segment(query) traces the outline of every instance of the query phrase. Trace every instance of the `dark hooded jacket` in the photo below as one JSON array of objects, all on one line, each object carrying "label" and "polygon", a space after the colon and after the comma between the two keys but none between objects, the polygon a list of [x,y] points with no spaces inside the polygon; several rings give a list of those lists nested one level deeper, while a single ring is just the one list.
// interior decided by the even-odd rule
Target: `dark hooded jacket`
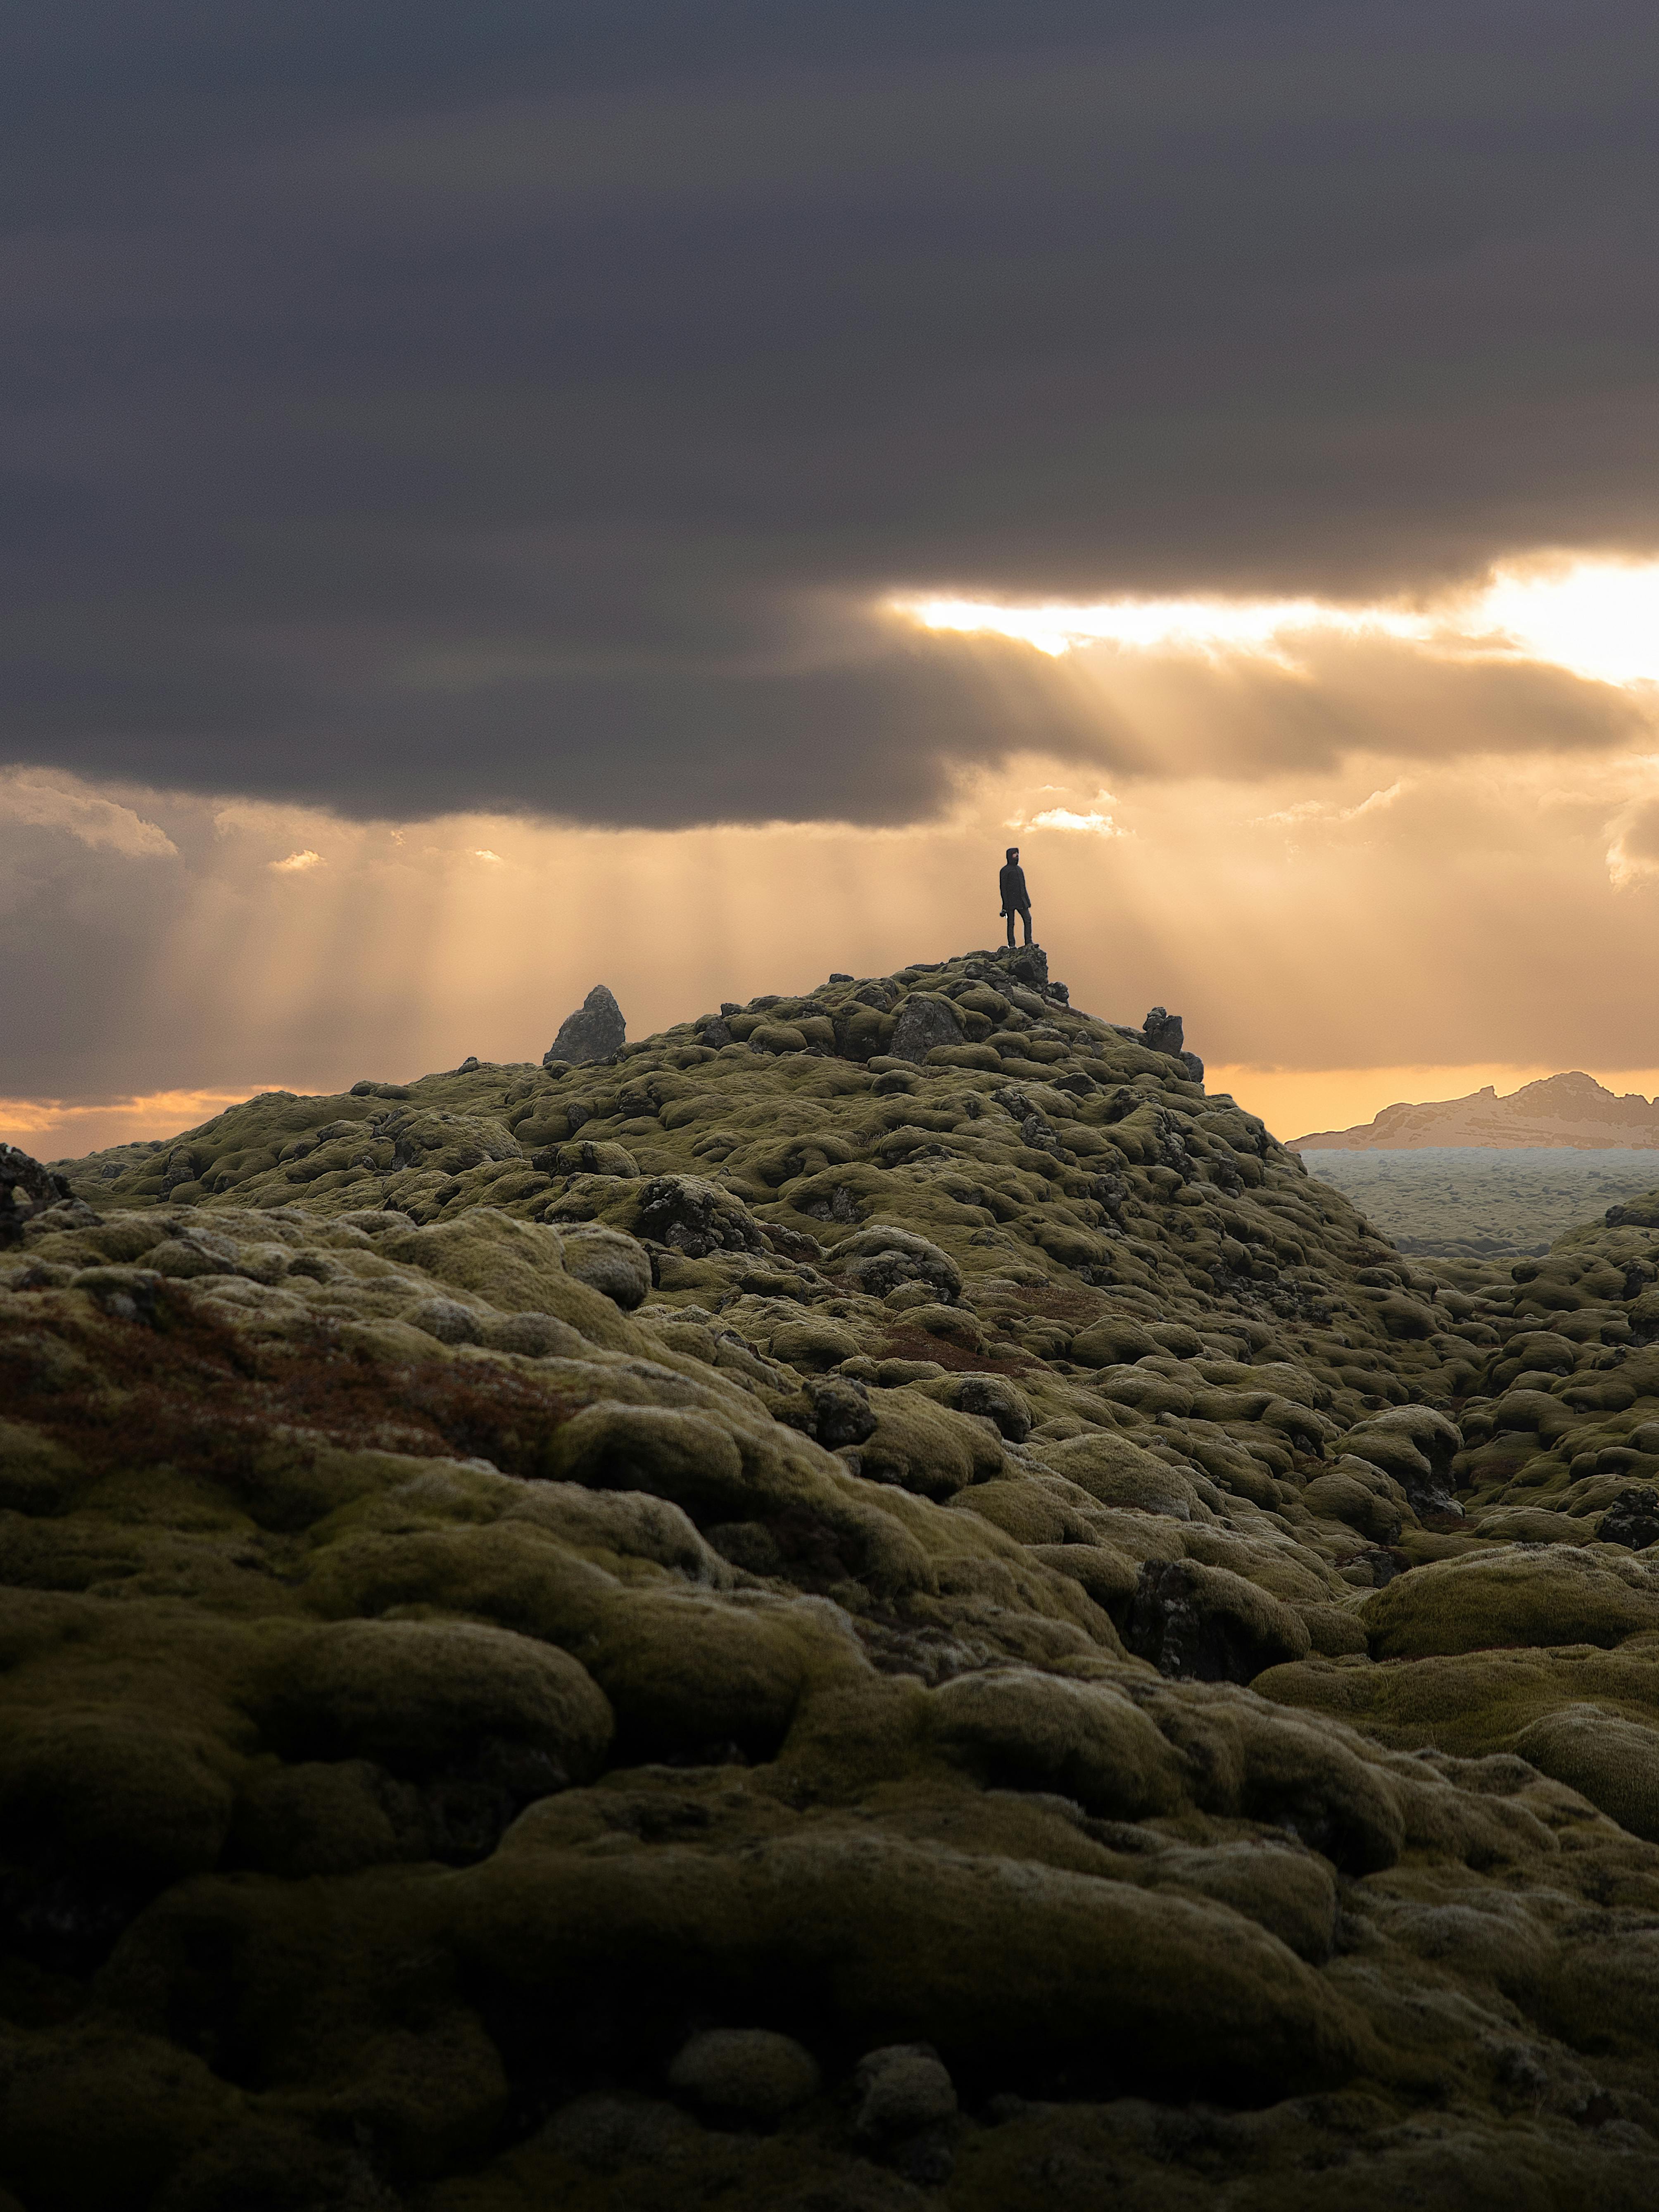
[{"label": "dark hooded jacket", "polygon": [[1002,902],[1000,910],[1003,915],[1025,912],[1030,907],[1029,895],[1022,866],[1018,863],[1010,862],[1005,864],[1000,873],[1000,889]]}]

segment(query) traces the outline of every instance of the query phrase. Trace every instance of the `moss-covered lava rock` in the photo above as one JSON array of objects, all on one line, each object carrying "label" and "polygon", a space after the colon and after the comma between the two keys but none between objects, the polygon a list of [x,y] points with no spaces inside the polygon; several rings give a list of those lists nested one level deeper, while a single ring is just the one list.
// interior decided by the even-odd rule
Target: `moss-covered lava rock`
[{"label": "moss-covered lava rock", "polygon": [[56,1164],[9,1204],[0,1275],[0,2187],[29,2212],[665,2208],[1204,2208],[1645,2206],[1659,2178],[1659,1240],[1637,1207],[1517,1267],[1405,1259],[1183,1057],[1074,1009],[1027,955],[980,954],[702,1018],[596,1061],[482,1067],[315,1100],[268,1093],[172,1141]]}]

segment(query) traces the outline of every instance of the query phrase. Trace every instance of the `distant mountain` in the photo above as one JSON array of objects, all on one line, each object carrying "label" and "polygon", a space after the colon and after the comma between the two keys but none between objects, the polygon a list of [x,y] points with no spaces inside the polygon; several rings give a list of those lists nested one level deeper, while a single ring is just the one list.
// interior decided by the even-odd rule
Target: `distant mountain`
[{"label": "distant mountain", "polygon": [[1433,1146],[1467,1147],[1659,1148],[1659,1104],[1637,1093],[1617,1096],[1581,1071],[1534,1081],[1501,1099],[1491,1085],[1462,1098],[1417,1104],[1396,1103],[1387,1107],[1366,1125],[1304,1135],[1290,1141],[1290,1150],[1413,1150]]}]

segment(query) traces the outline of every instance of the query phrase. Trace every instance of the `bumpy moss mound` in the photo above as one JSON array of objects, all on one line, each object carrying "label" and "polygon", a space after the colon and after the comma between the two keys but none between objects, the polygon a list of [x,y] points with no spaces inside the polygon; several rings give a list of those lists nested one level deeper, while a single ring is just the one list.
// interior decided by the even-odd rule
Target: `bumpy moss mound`
[{"label": "bumpy moss mound", "polygon": [[1647,2204],[1659,2165],[1659,1243],[1634,1220],[1579,1235],[1516,1273],[1407,1261],[1182,1058],[1074,1010],[1027,956],[980,955],[690,1023],[597,1066],[483,1067],[323,1099],[263,1097],[169,1144],[63,1164],[10,1206],[0,1275],[0,2188],[33,2212],[679,2207],[1234,2206]]}]

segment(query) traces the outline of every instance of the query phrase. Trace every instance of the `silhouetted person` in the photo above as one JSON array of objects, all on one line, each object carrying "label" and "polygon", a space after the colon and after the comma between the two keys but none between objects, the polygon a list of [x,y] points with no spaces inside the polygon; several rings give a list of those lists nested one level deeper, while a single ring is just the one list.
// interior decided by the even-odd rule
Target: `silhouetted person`
[{"label": "silhouetted person", "polygon": [[1024,943],[1029,947],[1033,942],[1030,899],[1018,848],[1008,848],[1006,853],[1006,860],[999,878],[1001,898],[1001,912],[1007,919],[1007,945],[1012,948],[1015,944],[1014,922],[1017,913],[1024,923]]}]

